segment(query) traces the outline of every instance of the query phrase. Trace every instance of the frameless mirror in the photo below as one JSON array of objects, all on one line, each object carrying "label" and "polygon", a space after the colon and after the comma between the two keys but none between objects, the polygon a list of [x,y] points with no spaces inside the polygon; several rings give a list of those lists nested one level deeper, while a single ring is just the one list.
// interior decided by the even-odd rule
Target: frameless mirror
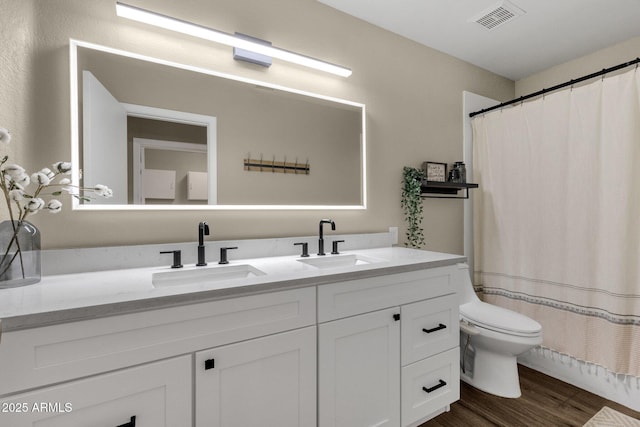
[{"label": "frameless mirror", "polygon": [[72,160],[76,166],[72,179],[74,185],[91,186],[102,183],[113,189],[114,198],[75,202],[74,209],[361,209],[366,207],[365,108],[363,104],[282,87],[75,40],[70,40],[71,71]]}]

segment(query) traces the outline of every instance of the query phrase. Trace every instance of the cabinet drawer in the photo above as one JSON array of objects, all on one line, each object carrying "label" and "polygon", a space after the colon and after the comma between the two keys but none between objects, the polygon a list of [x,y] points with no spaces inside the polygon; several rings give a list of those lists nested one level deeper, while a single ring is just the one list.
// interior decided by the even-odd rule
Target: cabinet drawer
[{"label": "cabinet drawer", "polygon": [[459,340],[459,325],[458,315],[459,307],[458,296],[455,294],[406,305],[401,307],[401,326],[402,366],[406,365],[452,348],[458,346]]},{"label": "cabinet drawer", "polygon": [[418,425],[418,421],[422,423],[437,411],[459,399],[460,395],[459,372],[459,347],[447,351],[417,362],[402,368],[401,379],[402,398],[401,419],[403,427]]},{"label": "cabinet drawer", "polygon": [[0,369],[0,396],[36,387],[109,371],[239,341],[315,324],[315,288],[305,288],[208,302],[177,307],[4,333],[0,347],[0,366],[10,366],[12,369]]},{"label": "cabinet drawer", "polygon": [[190,355],[68,383],[31,392],[0,399],[0,425],[15,427],[56,427],[119,426],[128,424],[135,415],[135,427],[155,427],[159,426],[176,427],[192,425],[192,364]]},{"label": "cabinet drawer", "polygon": [[442,267],[341,282],[318,286],[318,322],[323,322],[404,304],[454,293],[458,291],[457,275],[455,266]]}]

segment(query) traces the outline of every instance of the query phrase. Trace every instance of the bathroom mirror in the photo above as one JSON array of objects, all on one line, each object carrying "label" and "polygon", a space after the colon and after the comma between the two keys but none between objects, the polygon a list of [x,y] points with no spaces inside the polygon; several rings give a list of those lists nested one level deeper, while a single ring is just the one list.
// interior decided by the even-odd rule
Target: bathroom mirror
[{"label": "bathroom mirror", "polygon": [[366,169],[365,105],[358,103],[319,95],[93,44],[70,40],[72,140],[72,161],[75,167],[72,177],[73,184],[81,186],[106,185],[113,189],[114,197],[107,199],[98,198],[85,202],[74,200],[74,209],[362,209],[366,206]]}]

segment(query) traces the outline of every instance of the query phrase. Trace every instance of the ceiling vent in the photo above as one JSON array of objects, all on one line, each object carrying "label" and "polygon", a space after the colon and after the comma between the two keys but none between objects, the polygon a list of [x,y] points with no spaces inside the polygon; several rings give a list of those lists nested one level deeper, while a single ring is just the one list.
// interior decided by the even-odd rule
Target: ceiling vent
[{"label": "ceiling vent", "polygon": [[494,29],[526,13],[526,12],[513,4],[505,0],[487,9],[469,20],[469,22],[475,22],[490,30]]}]

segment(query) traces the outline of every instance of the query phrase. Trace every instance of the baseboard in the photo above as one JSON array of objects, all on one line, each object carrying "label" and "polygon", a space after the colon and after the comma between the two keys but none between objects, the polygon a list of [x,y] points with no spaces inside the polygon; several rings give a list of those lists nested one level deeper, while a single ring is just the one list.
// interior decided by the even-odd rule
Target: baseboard
[{"label": "baseboard", "polygon": [[518,357],[518,362],[528,367],[620,404],[636,411],[640,411],[640,377],[636,377],[612,373],[601,366],[579,360],[546,348],[536,348]]}]

